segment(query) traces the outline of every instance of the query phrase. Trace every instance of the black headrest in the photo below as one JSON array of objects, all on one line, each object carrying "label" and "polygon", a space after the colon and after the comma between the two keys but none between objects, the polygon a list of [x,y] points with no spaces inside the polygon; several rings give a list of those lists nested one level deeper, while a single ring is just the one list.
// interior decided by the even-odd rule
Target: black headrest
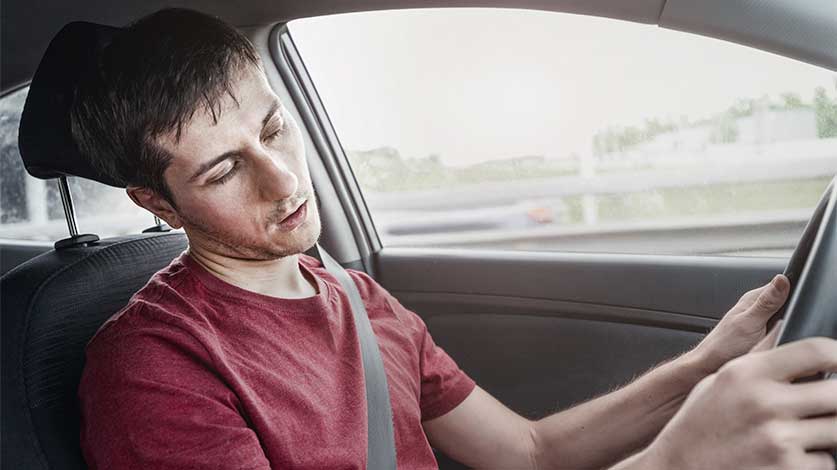
[{"label": "black headrest", "polygon": [[72,137],[70,126],[69,113],[77,84],[96,70],[99,53],[121,29],[87,22],[73,22],[65,26],[51,41],[31,81],[19,128],[19,149],[26,169],[32,176],[43,179],[54,178],[64,175],[88,178],[113,186],[121,187],[118,182],[98,172],[80,152]]}]

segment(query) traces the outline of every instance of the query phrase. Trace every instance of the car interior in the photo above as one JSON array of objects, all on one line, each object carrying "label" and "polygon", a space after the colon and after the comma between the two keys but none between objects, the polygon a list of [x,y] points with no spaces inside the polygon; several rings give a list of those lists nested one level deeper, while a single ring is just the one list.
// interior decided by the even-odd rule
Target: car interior
[{"label": "car interior", "polygon": [[[698,343],[743,292],[760,286],[788,267],[788,257],[683,256],[383,246],[350,165],[286,24],[294,19],[350,12],[435,7],[485,7],[542,10],[604,17],[647,24],[743,44],[837,72],[837,4],[828,0],[777,0],[765,3],[742,0],[554,0],[420,2],[409,0],[281,0],[105,2],[101,0],[25,2],[14,0],[2,3],[2,95],[28,85],[30,89],[20,128],[20,150],[27,172],[40,179],[58,179],[68,223],[68,237],[48,243],[0,239],[0,315],[2,319],[2,467],[26,469],[86,469],[79,445],[79,416],[76,393],[84,361],[84,346],[103,322],[121,308],[146,281],[187,247],[185,235],[148,219],[149,231],[116,237],[98,237],[95,226],[78,226],[73,217],[72,195],[65,177],[76,176],[110,184],[88,166],[70,138],[66,108],[69,89],[91,50],[106,41],[107,27],[58,32],[74,20],[119,27],[158,9],[175,5],[214,14],[235,25],[252,40],[263,60],[271,86],[302,126],[311,175],[319,198],[324,231],[319,242],[345,267],[365,271],[425,321],[435,340],[484,389],[525,418],[542,417],[606,392]],[[792,307],[802,311],[835,304],[837,211],[833,194],[827,196],[808,243],[797,252],[796,276],[810,286]],[[465,468],[438,453],[440,469]],[[810,328],[820,332],[836,327],[833,318]],[[817,255],[818,264],[806,267],[809,252]]]}]

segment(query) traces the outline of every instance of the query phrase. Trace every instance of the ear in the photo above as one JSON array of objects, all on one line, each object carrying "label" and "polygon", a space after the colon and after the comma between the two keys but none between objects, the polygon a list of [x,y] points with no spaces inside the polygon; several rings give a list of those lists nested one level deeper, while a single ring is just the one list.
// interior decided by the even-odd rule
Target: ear
[{"label": "ear", "polygon": [[177,212],[166,199],[153,190],[145,187],[129,186],[126,189],[127,194],[135,204],[151,212],[159,218],[166,222],[171,228],[178,229],[182,227],[182,223]]}]

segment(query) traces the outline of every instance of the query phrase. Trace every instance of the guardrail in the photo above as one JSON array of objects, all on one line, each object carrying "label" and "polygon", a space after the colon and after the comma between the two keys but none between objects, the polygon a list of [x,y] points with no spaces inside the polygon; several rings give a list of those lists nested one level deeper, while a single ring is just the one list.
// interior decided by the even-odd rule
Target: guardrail
[{"label": "guardrail", "polygon": [[[763,146],[756,152],[753,146],[743,147],[750,157],[730,154],[730,146],[719,152],[698,154],[694,156],[644,162],[650,169],[622,171],[608,169],[598,174],[589,170],[583,175],[493,183],[439,190],[401,192],[382,194],[366,193],[365,198],[375,219],[383,222],[379,234],[384,245],[403,246],[475,247],[504,249],[642,253],[705,254],[743,253],[785,256],[794,248],[813,208],[778,211],[763,211],[700,217],[694,216],[635,222],[604,222],[599,220],[597,198],[604,195],[621,195],[670,189],[683,189],[724,185],[801,181],[819,178],[825,180],[837,174],[837,139],[824,139],[801,146],[809,151],[807,155],[790,157],[789,146],[785,143]],[[584,221],[579,224],[555,224],[519,228],[409,235],[392,235],[386,220],[408,219],[411,211],[420,212],[420,217],[427,219],[430,211],[445,211],[494,205],[501,206],[527,201],[554,201],[568,197],[581,197]]]},{"label": "guardrail", "polygon": [[380,233],[384,246],[421,246],[507,249],[516,250],[625,253],[743,255],[788,257],[792,251],[812,213],[812,209],[728,215],[722,217],[680,218],[661,221],[609,224],[590,226],[580,224],[567,226],[553,225],[515,229],[420,235],[396,236]]}]

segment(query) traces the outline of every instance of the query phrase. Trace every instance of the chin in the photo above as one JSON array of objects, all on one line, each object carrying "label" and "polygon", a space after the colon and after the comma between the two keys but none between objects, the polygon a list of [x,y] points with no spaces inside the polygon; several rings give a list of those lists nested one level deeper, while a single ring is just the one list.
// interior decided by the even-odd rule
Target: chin
[{"label": "chin", "polygon": [[299,253],[303,253],[307,251],[313,247],[317,243],[321,233],[321,228],[319,223],[312,223],[312,227],[306,231],[305,236],[301,237],[299,241]]},{"label": "chin", "polygon": [[203,246],[210,251],[234,258],[266,261],[273,260],[304,253],[316,244],[322,231],[319,218],[313,215],[295,230],[291,232],[278,232],[262,234],[265,238],[257,239],[246,237],[242,237],[240,232],[222,232],[215,230],[208,230],[207,226],[192,224],[185,228],[191,244]]},{"label": "chin", "polygon": [[320,225],[317,220],[303,224],[295,231],[288,234],[283,234],[283,240],[269,250],[272,255],[276,258],[291,256],[305,252],[312,248],[318,241],[321,231]]}]

